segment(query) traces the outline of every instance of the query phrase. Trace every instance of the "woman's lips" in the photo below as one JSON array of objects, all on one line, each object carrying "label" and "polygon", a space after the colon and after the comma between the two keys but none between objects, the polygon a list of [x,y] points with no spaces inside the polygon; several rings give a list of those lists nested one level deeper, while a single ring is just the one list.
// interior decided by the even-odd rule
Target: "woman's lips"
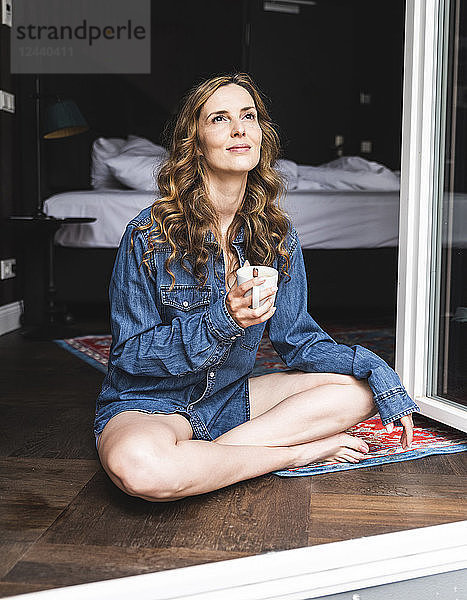
[{"label": "woman's lips", "polygon": [[229,152],[242,153],[248,152],[250,149],[250,147],[233,147],[228,149]]}]

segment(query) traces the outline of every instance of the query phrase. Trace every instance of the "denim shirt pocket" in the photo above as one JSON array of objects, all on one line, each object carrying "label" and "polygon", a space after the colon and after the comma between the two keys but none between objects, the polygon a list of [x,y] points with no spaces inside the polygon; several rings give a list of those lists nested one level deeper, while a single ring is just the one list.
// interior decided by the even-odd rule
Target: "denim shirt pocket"
[{"label": "denim shirt pocket", "polygon": [[171,291],[169,285],[160,285],[160,292],[162,311],[161,317],[165,323],[170,323],[176,317],[185,317],[190,314],[206,311],[211,301],[212,291],[211,286],[205,286],[201,289],[193,284],[176,284]]}]

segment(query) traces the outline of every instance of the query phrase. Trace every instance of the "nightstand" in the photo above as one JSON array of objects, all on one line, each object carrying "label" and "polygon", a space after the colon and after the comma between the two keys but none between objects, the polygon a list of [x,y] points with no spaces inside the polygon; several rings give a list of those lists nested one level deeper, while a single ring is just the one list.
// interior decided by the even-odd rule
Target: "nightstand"
[{"label": "nightstand", "polygon": [[19,230],[22,239],[21,246],[25,253],[25,284],[23,293],[24,311],[22,318],[23,329],[19,332],[26,338],[39,340],[56,339],[81,335],[80,330],[70,326],[74,321],[73,316],[63,307],[58,306],[55,300],[57,292],[54,276],[54,235],[62,226],[91,223],[97,220],[92,217],[71,217],[61,218],[34,216],[10,216],[5,220]]}]

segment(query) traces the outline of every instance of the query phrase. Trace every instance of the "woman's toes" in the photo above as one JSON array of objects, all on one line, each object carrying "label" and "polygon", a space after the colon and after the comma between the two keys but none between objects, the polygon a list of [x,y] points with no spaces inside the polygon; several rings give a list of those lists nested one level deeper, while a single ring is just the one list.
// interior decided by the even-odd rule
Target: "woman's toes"
[{"label": "woman's toes", "polygon": [[342,445],[355,451],[366,453],[369,452],[369,448],[367,444],[361,439],[344,433],[342,439]]},{"label": "woman's toes", "polygon": [[356,464],[360,461],[357,459],[347,455],[345,456],[341,456],[336,459],[338,462],[345,463],[351,463]]},{"label": "woman's toes", "polygon": [[318,462],[342,462],[357,463],[364,459],[369,449],[367,445],[363,440],[345,433],[344,433],[321,439],[295,447],[299,450],[295,462],[290,465],[293,467],[307,465]]},{"label": "woman's toes", "polygon": [[357,451],[353,451],[349,449],[345,452],[344,456],[347,458],[351,458],[354,462],[359,462],[365,458],[365,454]]}]

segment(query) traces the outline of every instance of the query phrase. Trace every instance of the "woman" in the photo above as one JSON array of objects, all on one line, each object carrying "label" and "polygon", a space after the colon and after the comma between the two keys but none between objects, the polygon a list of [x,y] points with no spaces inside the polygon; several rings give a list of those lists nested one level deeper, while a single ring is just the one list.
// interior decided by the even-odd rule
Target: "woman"
[{"label": "woman", "polygon": [[[365,442],[343,432],[378,412],[389,431],[398,418],[403,426],[402,447],[411,445],[413,428],[411,413],[418,410],[395,373],[380,357],[358,345],[350,347],[337,343],[319,327],[307,312],[307,280],[297,231],[275,202],[285,185],[272,167],[279,154],[279,141],[260,94],[248,74],[214,77],[193,88],[186,96],[176,118],[169,159],[159,172],[158,183],[162,196],[129,223],[118,250],[110,286],[112,341],[108,372],[98,399],[94,429],[100,461],[113,482],[128,494],[152,501],[170,501],[206,492],[276,470],[330,460],[358,463],[369,449]],[[262,280],[256,278],[237,286],[235,270],[247,263],[251,264],[271,265],[279,270],[278,290],[268,288],[259,298],[269,298],[277,291],[275,308],[270,301],[253,310],[246,292]],[[277,353],[291,370],[249,378],[265,326]]]}]

